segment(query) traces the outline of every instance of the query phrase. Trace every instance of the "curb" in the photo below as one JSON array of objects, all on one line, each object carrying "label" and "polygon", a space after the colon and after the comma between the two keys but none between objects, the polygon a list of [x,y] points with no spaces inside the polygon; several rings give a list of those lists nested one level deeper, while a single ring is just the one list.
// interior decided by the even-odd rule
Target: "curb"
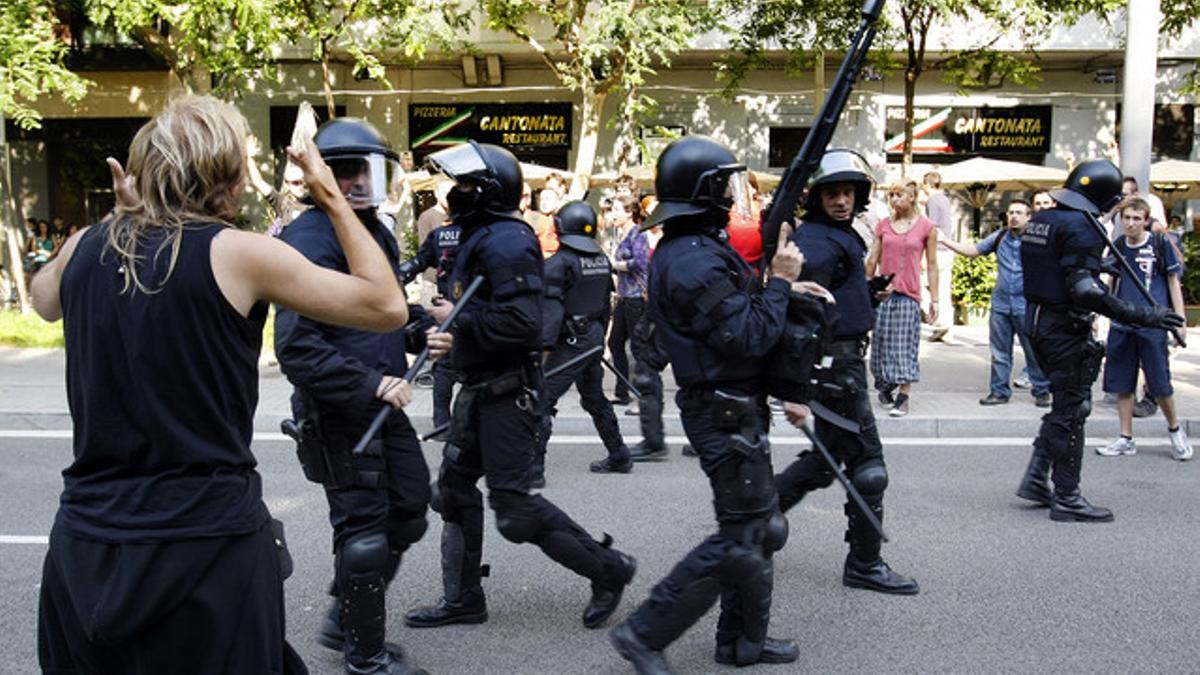
[{"label": "curb", "polygon": [[[885,442],[889,438],[1026,438],[1032,441],[1040,425],[1040,419],[1001,419],[977,417],[950,418],[908,417],[900,419],[881,416],[877,418],[878,431]],[[12,430],[68,430],[72,427],[69,412],[42,412],[0,411],[0,428]],[[563,435],[594,435],[596,430],[587,415],[572,414],[555,417],[554,430]],[[1134,420],[1134,435],[1140,439],[1167,439],[1167,428],[1160,416]],[[1119,433],[1119,422],[1112,417],[1093,418],[1087,422],[1086,435],[1093,439],[1113,437]],[[280,422],[290,416],[261,412],[254,419],[255,432],[278,432]],[[622,433],[630,444],[641,436],[636,417],[624,415],[622,410],[618,417]],[[684,432],[677,414],[664,417],[664,430],[667,435],[683,436]],[[1182,418],[1181,423],[1190,438],[1200,438],[1200,419]],[[433,429],[429,416],[419,415],[413,422],[418,435]],[[776,426],[783,423],[776,417]]]}]

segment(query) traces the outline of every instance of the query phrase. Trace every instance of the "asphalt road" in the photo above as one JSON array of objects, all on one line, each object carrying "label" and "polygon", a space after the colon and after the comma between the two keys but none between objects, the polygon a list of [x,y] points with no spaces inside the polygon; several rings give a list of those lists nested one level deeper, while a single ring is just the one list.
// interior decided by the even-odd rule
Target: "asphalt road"
[{"label": "asphalt road", "polygon": [[[918,577],[923,591],[916,597],[890,597],[840,586],[844,497],[837,486],[809,498],[791,513],[791,539],[776,559],[772,635],[798,640],[803,656],[793,667],[760,667],[750,672],[875,673],[1200,672],[1200,643],[1195,639],[1200,593],[1196,464],[1170,461],[1165,446],[1143,446],[1136,458],[1085,458],[1085,495],[1116,510],[1117,522],[1105,525],[1056,524],[1011,495],[1027,458],[1027,445],[908,441],[887,451],[891,475],[886,523],[894,541],[883,552],[896,569]],[[484,556],[492,571],[485,583],[492,618],[486,625],[413,631],[402,625],[401,612],[440,594],[437,518],[425,538],[411,550],[389,594],[389,638],[403,644],[414,661],[435,673],[632,673],[610,648],[604,630],[585,631],[578,618],[589,593],[587,583],[549,561],[534,546],[509,544],[496,534],[489,517]],[[606,531],[639,560],[639,571],[616,618],[624,617],[685,552],[713,530],[707,486],[695,462],[674,454],[669,462],[639,466],[629,476],[598,476],[587,473],[587,462],[598,457],[598,445],[567,442],[551,444],[547,495],[596,535]],[[37,438],[20,431],[0,434],[0,673],[36,673],[36,602],[44,544],[61,486],[58,473],[70,458],[69,441],[61,434]],[[323,492],[303,479],[288,444],[265,437],[255,442],[272,511],[286,522],[297,570],[286,586],[290,638],[315,673],[341,673],[339,658],[311,641],[324,609],[332,561]],[[716,612],[712,612],[667,651],[680,674],[722,671],[711,659]],[[777,468],[794,456],[793,445],[774,449]]]}]

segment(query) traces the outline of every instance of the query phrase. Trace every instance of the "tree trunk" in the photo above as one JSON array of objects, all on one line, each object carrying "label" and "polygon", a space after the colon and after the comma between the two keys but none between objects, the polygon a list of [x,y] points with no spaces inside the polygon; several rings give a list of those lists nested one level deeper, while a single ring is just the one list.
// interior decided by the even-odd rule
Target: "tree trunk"
[{"label": "tree trunk", "polygon": [[915,96],[916,83],[919,72],[910,64],[905,70],[904,93],[904,140],[902,151],[901,178],[908,178],[911,169],[913,154],[913,139]]},{"label": "tree trunk", "polygon": [[[23,238],[21,230],[22,220],[12,188],[10,164],[10,147],[5,136],[5,118],[0,114],[0,218],[3,222],[8,256],[7,272],[12,282],[12,288],[16,289],[20,310],[26,314],[30,308],[30,300],[26,286],[23,265],[24,259],[20,244]],[[7,302],[9,298],[2,298],[0,302],[0,308]]]},{"label": "tree trunk", "polygon": [[636,87],[626,92],[627,97],[622,108],[622,112],[617,140],[617,151],[616,162],[618,174],[625,172],[632,158],[636,145],[634,137],[635,133],[635,116],[632,111],[633,101],[638,95]]},{"label": "tree trunk", "polygon": [[596,92],[585,86],[581,92],[580,131],[578,147],[574,169],[575,177],[568,195],[569,199],[581,199],[587,190],[594,168],[604,103],[608,92]]},{"label": "tree trunk", "polygon": [[328,119],[332,120],[336,118],[336,108],[332,91],[332,87],[330,69],[330,57],[327,42],[323,41],[321,45],[320,56],[320,61],[322,72],[322,81],[324,96],[327,108]]}]

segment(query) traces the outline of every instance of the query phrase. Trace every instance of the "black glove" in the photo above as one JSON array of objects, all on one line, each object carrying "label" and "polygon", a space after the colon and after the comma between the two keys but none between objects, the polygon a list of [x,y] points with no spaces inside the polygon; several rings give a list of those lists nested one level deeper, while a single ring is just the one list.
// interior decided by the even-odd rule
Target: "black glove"
[{"label": "black glove", "polygon": [[1119,277],[1122,273],[1122,269],[1115,257],[1110,256],[1100,260],[1100,272],[1116,277]]},{"label": "black glove", "polygon": [[1137,306],[1131,310],[1126,322],[1145,327],[1172,330],[1182,327],[1185,322],[1184,317],[1169,310],[1164,306],[1155,305],[1153,306]]}]

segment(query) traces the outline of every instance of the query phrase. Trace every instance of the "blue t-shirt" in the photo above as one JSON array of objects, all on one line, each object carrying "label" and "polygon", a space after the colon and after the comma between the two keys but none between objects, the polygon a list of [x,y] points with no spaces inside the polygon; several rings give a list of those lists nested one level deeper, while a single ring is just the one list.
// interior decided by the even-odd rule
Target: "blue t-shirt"
[{"label": "blue t-shirt", "polygon": [[[1132,268],[1139,276],[1141,281],[1149,290],[1157,305],[1171,307],[1167,281],[1167,276],[1182,276],[1182,266],[1169,242],[1152,234],[1141,245],[1134,247],[1128,245],[1126,237],[1122,236],[1114,240],[1114,249],[1123,256]],[[1136,305],[1145,306],[1149,304],[1134,283],[1127,283],[1126,275],[1123,271],[1117,282],[1116,293],[1118,298]],[[1164,259],[1159,261],[1160,254]]]},{"label": "blue t-shirt", "polygon": [[1021,237],[1013,234],[1005,228],[1001,228],[976,245],[981,255],[996,253],[998,265],[998,273],[991,300],[991,311],[996,312],[1023,315],[1025,311],[1023,272],[1021,257]]}]

